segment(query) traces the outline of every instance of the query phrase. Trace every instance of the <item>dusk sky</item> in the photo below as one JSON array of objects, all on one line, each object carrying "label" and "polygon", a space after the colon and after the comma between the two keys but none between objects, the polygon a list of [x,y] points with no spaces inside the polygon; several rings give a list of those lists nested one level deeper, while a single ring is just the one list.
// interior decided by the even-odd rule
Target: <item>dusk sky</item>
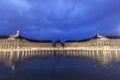
[{"label": "dusk sky", "polygon": [[106,35],[120,35],[120,0],[0,0],[0,34],[7,34],[11,35],[16,33],[16,30],[19,30],[21,34],[22,35],[28,38],[40,40],[42,39],[43,40],[55,40],[59,38],[64,41],[65,40],[72,40],[85,39],[91,37],[95,35],[97,30],[103,34]]}]

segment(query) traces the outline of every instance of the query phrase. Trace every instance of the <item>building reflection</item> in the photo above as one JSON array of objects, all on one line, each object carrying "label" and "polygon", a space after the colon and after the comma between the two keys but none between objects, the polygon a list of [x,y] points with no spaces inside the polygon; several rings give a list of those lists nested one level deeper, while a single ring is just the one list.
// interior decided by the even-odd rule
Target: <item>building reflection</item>
[{"label": "building reflection", "polygon": [[[0,52],[0,63],[4,64],[3,65],[11,67],[12,71],[13,70],[16,68],[16,64],[17,65],[21,62],[25,60],[30,59],[41,58],[46,59],[53,56],[53,52],[51,51],[25,51],[27,52],[23,51],[18,52]],[[17,54],[19,53],[19,55]]]},{"label": "building reflection", "polygon": [[18,52],[0,52],[0,63],[1,63],[12,68],[14,71],[16,67],[16,65],[17,65],[21,62],[27,59],[31,59],[40,58],[47,59],[51,57],[51,58],[54,57],[59,58],[59,60],[61,56],[65,58],[72,58],[70,59],[75,58],[87,58],[98,62],[102,65],[106,65],[114,62],[119,62],[120,60],[120,54],[118,53],[111,52],[113,53],[105,52],[100,52],[98,53],[86,51],[78,51],[74,50],[76,51],[72,50],[74,51],[63,51],[59,52],[53,51],[31,51],[25,52],[23,51],[19,52],[19,56],[18,54],[17,56]]},{"label": "building reflection", "polygon": [[119,59],[120,56],[120,53],[116,53],[112,52],[111,53],[107,52],[101,52],[97,53],[90,51],[91,52],[87,51],[89,52],[85,51],[81,52],[82,51],[78,52],[80,51],[68,51],[67,53],[66,51],[65,57],[78,58],[86,58],[90,59],[94,61],[96,61],[102,65],[104,66],[111,63],[119,62],[120,61],[120,57]]}]

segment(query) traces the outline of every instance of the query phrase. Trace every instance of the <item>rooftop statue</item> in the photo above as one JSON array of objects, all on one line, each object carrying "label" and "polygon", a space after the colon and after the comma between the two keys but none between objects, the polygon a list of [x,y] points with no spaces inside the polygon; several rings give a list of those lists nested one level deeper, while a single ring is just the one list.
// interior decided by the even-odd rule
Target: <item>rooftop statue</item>
[{"label": "rooftop statue", "polygon": [[20,36],[20,31],[19,33],[18,29],[15,35],[12,35],[7,39],[14,40]]},{"label": "rooftop statue", "polygon": [[16,34],[11,36],[13,38],[18,38],[20,36],[20,32],[17,30]]},{"label": "rooftop statue", "polygon": [[97,31],[97,35],[96,33],[97,37],[97,39],[104,40],[108,39],[107,38],[99,33],[99,31]]}]

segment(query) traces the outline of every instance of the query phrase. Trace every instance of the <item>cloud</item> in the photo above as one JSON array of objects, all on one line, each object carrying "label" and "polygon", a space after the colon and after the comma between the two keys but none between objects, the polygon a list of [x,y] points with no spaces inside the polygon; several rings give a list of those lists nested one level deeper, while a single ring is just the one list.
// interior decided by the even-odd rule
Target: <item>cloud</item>
[{"label": "cloud", "polygon": [[[26,0],[0,0],[0,33],[6,33],[10,34],[15,33],[15,31],[19,29],[21,32],[21,34],[25,36],[30,38],[41,39],[54,39],[59,36],[65,39],[81,39],[89,37],[94,36],[96,31],[99,29],[102,33],[107,35],[113,33],[114,31],[116,35],[117,31],[116,31],[117,27],[119,22],[120,22],[120,1],[118,0],[72,0]],[[9,31],[9,32],[7,31],[8,29]]]},{"label": "cloud", "polygon": [[4,5],[2,6],[6,6],[8,8],[9,7],[10,8],[14,8],[15,9],[16,7],[16,10],[20,9],[29,10],[31,7],[27,1],[28,0],[1,0],[1,5],[3,2]]}]

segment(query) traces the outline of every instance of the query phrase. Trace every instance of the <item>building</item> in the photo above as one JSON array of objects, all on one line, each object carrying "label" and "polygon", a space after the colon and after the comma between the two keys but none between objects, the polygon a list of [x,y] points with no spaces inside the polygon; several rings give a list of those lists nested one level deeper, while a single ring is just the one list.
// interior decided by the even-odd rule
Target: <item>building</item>
[{"label": "building", "polygon": [[8,38],[0,39],[0,50],[6,50],[4,49],[11,50],[19,50],[17,49],[22,50],[22,49],[37,50],[115,50],[113,49],[118,50],[120,49],[120,39],[119,37],[111,36],[113,37],[109,36],[105,36],[101,35],[98,31],[97,34],[95,36],[89,39],[83,40],[68,40],[64,43],[63,43],[58,39],[55,43],[54,45],[51,40],[40,40],[40,41],[28,39],[21,36],[19,31],[18,30],[16,34],[9,37]]}]

